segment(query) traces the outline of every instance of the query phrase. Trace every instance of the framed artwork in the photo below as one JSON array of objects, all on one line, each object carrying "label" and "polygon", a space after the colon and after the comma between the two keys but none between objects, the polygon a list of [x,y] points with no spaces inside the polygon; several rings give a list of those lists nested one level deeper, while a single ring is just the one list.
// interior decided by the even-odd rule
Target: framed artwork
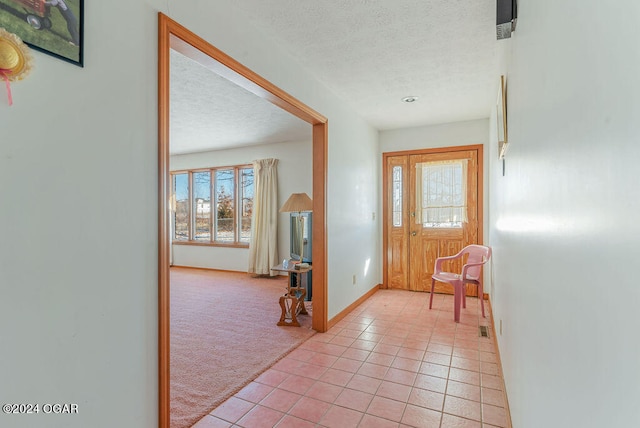
[{"label": "framed artwork", "polygon": [[507,109],[506,86],[506,80],[504,74],[500,78],[497,101],[497,129],[498,151],[499,159],[504,159],[508,146],[507,119]]},{"label": "framed artwork", "polygon": [[34,49],[82,67],[83,63],[83,8],[84,0],[0,0],[0,26],[20,37],[24,42]]}]

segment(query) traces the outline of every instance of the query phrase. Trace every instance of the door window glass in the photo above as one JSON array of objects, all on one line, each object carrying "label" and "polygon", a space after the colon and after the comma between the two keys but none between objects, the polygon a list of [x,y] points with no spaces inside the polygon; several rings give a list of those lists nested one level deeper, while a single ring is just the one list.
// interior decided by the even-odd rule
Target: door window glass
[{"label": "door window glass", "polygon": [[417,170],[416,179],[417,199],[420,208],[416,214],[416,222],[426,228],[462,228],[463,223],[467,221],[467,206],[466,193],[467,171],[467,160],[453,160],[451,161],[423,162],[416,165]]},{"label": "door window glass", "polygon": [[402,166],[394,166],[392,171],[393,179],[392,211],[393,221],[393,227],[402,227],[402,215],[403,197]]}]

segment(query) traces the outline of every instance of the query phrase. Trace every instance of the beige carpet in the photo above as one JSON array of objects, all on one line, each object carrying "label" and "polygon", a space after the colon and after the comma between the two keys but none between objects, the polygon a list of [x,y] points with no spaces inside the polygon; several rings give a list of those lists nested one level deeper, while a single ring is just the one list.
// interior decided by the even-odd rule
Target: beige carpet
[{"label": "beige carpet", "polygon": [[184,268],[171,268],[171,352],[170,356],[171,428],[189,427],[313,334],[311,327],[311,315],[302,315],[298,317],[302,327],[280,327],[276,325],[280,317],[279,297],[286,291],[286,277],[264,278],[253,278],[243,273],[237,273]]}]

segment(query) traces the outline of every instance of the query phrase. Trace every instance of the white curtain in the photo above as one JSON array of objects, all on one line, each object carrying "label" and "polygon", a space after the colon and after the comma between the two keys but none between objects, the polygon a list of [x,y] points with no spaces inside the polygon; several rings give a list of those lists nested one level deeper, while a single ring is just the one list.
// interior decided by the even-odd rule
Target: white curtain
[{"label": "white curtain", "polygon": [[416,215],[416,222],[426,227],[454,227],[468,221],[467,216],[466,186],[467,180],[467,159],[462,160],[440,161],[420,163],[416,164],[416,200],[418,204],[418,209]]},{"label": "white curtain", "polygon": [[278,210],[277,175],[277,159],[262,159],[253,162],[255,182],[250,246],[249,247],[249,263],[248,272],[257,275],[277,275],[271,272],[271,267],[278,265],[277,238]]}]

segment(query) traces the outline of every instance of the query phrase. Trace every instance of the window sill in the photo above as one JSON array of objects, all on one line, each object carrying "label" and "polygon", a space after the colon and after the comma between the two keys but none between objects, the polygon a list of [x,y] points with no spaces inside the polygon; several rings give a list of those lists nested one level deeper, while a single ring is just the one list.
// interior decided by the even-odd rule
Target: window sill
[{"label": "window sill", "polygon": [[219,242],[210,242],[188,241],[172,241],[171,243],[174,245],[195,246],[212,247],[238,248],[249,248],[249,244],[247,243],[231,242],[227,243]]}]

